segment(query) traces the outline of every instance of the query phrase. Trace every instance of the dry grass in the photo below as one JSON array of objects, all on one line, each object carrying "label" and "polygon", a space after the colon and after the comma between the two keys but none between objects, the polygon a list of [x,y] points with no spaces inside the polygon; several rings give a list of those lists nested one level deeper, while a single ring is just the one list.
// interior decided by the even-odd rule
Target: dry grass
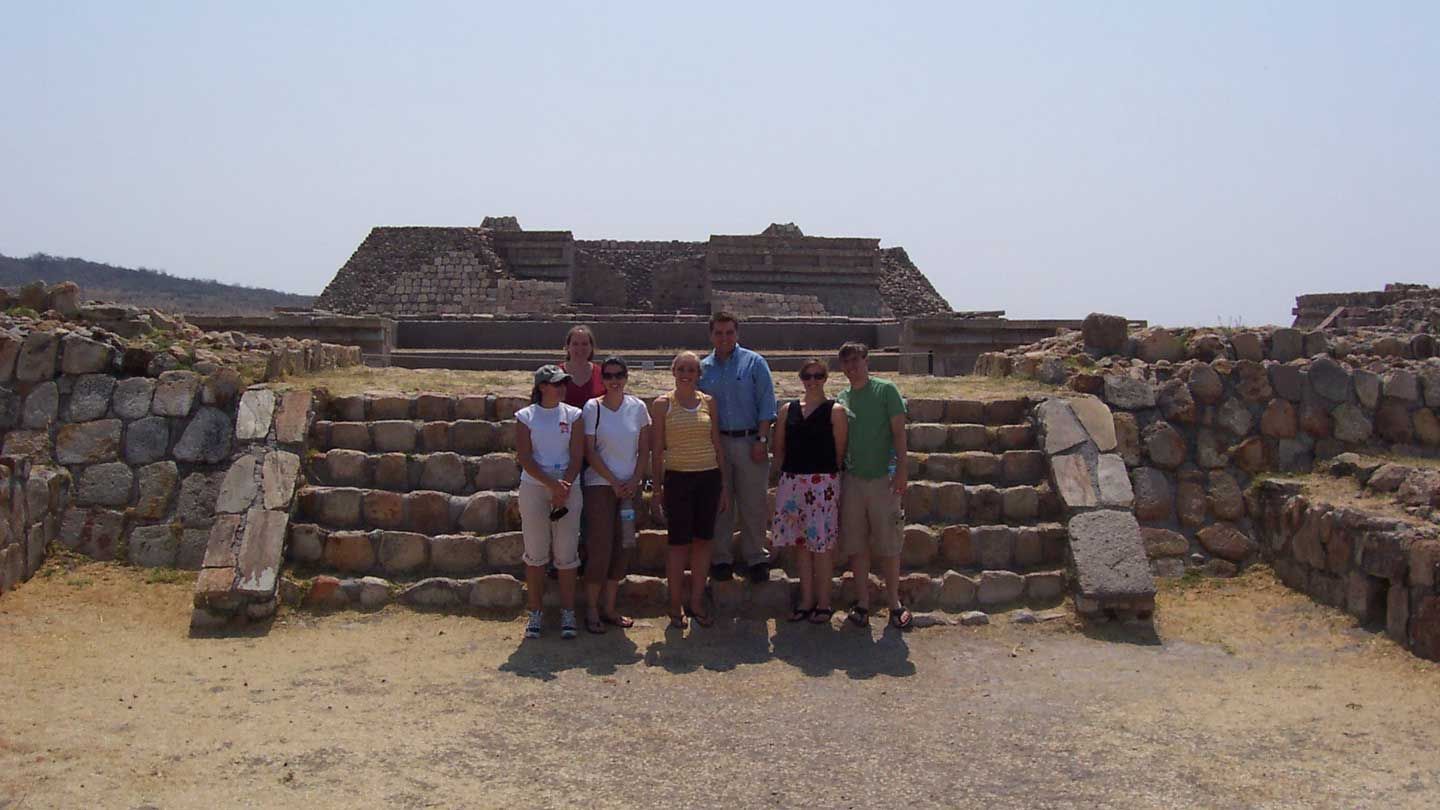
[{"label": "dry grass", "polygon": [[[531,374],[523,371],[463,371],[459,370],[352,367],[289,378],[293,384],[328,389],[332,395],[343,396],[367,393],[418,393],[487,394],[528,396],[531,389]],[[935,377],[923,375],[879,375],[895,381],[905,396],[912,398],[946,398],[986,400],[1029,395],[1074,393],[1027,379],[972,376],[954,377]],[[628,391],[642,397],[660,394],[671,389],[672,378],[668,370],[631,369]],[[797,374],[785,372],[775,374],[778,395],[787,398],[798,396],[802,389]],[[845,385],[843,376],[834,374],[827,385],[833,397]]]},{"label": "dry grass", "polygon": [[1336,477],[1321,472],[1298,476],[1269,476],[1276,479],[1297,482],[1302,485],[1305,496],[1312,501],[1323,503],[1338,507],[1355,509],[1403,521],[1411,525],[1424,526],[1434,525],[1421,518],[1409,514],[1398,504],[1391,493],[1378,494],[1362,488],[1357,480],[1350,476]]}]

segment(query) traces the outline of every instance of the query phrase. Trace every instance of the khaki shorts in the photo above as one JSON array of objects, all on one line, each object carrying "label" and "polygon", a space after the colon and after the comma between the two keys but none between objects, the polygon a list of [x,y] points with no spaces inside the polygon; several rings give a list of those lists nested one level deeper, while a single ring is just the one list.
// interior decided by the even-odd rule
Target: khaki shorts
[{"label": "khaki shorts", "polygon": [[904,524],[901,497],[891,491],[889,478],[865,479],[845,472],[841,487],[840,550],[843,555],[850,555],[868,549],[873,556],[882,557],[898,556],[902,549]]}]

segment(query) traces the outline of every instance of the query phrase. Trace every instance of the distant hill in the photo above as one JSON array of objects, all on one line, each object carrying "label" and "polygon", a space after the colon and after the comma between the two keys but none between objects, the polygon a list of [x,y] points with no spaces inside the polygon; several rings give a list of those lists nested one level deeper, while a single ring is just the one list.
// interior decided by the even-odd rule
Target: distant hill
[{"label": "distant hill", "polygon": [[36,254],[26,258],[0,257],[0,286],[13,289],[36,280],[51,284],[69,280],[80,285],[83,300],[101,300],[153,308],[171,313],[218,315],[270,314],[276,306],[293,307],[310,307],[314,296],[285,293],[268,289],[226,284],[215,281],[175,277],[161,271],[142,268],[132,269],[78,259]]}]

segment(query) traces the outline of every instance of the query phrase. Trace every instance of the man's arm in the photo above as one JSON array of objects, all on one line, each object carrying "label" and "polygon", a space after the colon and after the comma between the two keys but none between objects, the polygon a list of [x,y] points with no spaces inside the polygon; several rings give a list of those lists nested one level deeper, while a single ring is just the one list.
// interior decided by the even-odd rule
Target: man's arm
[{"label": "man's arm", "polygon": [[[766,442],[771,441],[771,433],[777,414],[777,403],[772,376],[767,362],[757,353],[752,374],[752,381],[758,433],[757,438],[764,438]],[[765,461],[766,445],[757,441],[752,448],[752,459],[758,463]]]}]

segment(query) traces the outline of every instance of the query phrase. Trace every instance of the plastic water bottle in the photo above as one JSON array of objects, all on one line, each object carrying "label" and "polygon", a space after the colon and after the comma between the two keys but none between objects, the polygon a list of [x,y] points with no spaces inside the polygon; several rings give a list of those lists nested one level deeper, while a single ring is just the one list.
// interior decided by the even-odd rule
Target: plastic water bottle
[{"label": "plastic water bottle", "polygon": [[619,514],[621,525],[622,548],[633,548],[636,544],[636,515],[632,499],[626,498],[619,504]]},{"label": "plastic water bottle", "polygon": [[889,457],[888,470],[888,475],[891,480],[893,480],[897,471],[897,460],[896,453],[892,450]]}]

